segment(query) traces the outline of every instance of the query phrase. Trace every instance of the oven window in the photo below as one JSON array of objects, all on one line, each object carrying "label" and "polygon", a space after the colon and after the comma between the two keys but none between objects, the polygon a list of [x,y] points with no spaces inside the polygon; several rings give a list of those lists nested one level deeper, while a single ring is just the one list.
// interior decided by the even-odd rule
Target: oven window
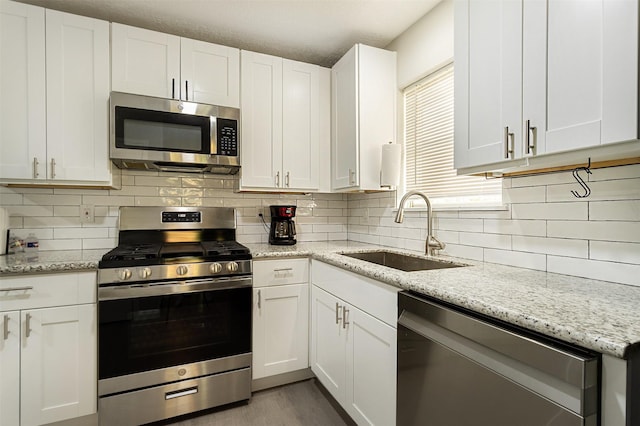
[{"label": "oven window", "polygon": [[122,107],[116,107],[115,119],[116,147],[121,148],[208,154],[210,154],[210,121],[209,117],[137,109]]},{"label": "oven window", "polygon": [[99,302],[99,375],[102,379],[151,370],[250,352],[251,348],[251,288],[241,288],[172,295],[105,301]]}]

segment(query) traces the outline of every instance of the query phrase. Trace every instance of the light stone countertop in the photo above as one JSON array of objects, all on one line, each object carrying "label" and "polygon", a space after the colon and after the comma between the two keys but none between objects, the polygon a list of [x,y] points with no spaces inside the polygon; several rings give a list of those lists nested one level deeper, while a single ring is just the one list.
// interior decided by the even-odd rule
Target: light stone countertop
[{"label": "light stone countertop", "polygon": [[[334,241],[324,242],[299,243],[293,246],[273,246],[266,244],[244,244],[251,249],[254,260],[296,257],[310,257],[400,288],[414,291],[574,344],[620,358],[628,358],[629,352],[640,347],[640,319],[636,316],[640,305],[640,287],[619,284],[462,259],[441,257],[445,260],[470,265],[466,267],[410,272],[406,272],[343,256],[339,253],[379,250],[378,246],[355,242]],[[37,260],[31,261],[15,256],[0,256],[0,275],[96,269],[100,258],[107,250],[41,252]],[[384,247],[389,251],[423,257],[420,253]]]}]

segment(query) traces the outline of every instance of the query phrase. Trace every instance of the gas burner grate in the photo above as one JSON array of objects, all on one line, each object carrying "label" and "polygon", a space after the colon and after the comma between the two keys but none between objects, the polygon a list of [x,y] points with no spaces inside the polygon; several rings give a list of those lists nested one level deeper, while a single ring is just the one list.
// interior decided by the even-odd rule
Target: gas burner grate
[{"label": "gas burner grate", "polygon": [[104,255],[102,260],[111,261],[125,261],[158,259],[161,247],[159,244],[140,244],[135,246],[131,245],[119,246]]}]

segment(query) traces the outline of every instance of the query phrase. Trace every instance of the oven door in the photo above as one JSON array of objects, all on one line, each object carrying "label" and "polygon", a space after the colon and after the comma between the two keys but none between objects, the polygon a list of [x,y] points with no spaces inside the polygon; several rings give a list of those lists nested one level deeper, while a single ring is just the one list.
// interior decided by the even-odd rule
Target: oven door
[{"label": "oven door", "polygon": [[99,391],[101,396],[171,381],[206,375],[251,366],[251,337],[252,279],[248,277],[167,282],[158,284],[103,287],[99,288]]}]

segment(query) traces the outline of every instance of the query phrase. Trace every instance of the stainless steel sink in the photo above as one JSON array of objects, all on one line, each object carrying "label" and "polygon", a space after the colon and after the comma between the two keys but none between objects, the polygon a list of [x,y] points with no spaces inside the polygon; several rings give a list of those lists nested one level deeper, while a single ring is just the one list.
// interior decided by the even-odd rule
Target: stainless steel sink
[{"label": "stainless steel sink", "polygon": [[437,260],[417,257],[386,251],[373,251],[375,252],[353,253],[342,253],[342,255],[353,258],[408,272],[416,271],[451,268],[462,267],[467,265],[460,264]]}]

